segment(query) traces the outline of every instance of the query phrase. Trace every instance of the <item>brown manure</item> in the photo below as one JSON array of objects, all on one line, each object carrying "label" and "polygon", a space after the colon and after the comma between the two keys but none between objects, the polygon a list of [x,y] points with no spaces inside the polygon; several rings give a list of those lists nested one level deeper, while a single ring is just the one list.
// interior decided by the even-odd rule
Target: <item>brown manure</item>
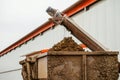
[{"label": "brown manure", "polygon": [[72,37],[65,37],[64,39],[53,46],[49,51],[84,51],[84,49],[73,40]]}]

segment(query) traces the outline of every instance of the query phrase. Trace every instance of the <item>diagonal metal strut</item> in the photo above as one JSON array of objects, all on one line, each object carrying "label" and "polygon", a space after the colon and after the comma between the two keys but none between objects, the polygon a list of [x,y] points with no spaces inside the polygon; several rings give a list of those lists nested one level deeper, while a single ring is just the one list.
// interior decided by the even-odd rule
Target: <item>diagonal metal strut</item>
[{"label": "diagonal metal strut", "polygon": [[84,30],[69,18],[63,15],[63,13],[61,13],[57,10],[50,7],[47,9],[47,13],[51,16],[53,17],[52,20],[55,24],[59,24],[64,25],[67,29],[71,31],[72,34],[84,44],[93,51],[105,51],[109,50],[105,47],[90,35]]}]

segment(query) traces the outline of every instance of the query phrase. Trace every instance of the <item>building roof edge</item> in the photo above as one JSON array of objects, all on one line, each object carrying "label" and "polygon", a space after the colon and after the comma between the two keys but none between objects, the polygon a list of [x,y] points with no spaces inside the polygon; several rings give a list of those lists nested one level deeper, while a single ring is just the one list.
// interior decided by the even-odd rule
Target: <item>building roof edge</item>
[{"label": "building roof edge", "polygon": [[[41,33],[45,32],[46,31],[52,27],[53,25],[54,27],[54,23],[50,21],[48,21],[44,23],[36,29],[31,32],[19,40],[8,47],[0,52],[0,56],[2,56],[6,54],[12,50],[23,44],[28,41],[35,37]],[[63,11],[64,14],[66,14],[66,16],[70,16],[68,17],[72,16],[81,10],[90,5],[96,2],[98,0],[81,0],[83,1],[78,1],[74,4]]]}]

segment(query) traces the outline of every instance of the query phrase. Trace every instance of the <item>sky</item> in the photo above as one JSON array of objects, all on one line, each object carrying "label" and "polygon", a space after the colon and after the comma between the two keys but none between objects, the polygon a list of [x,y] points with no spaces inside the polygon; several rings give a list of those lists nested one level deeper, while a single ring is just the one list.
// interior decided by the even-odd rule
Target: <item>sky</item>
[{"label": "sky", "polygon": [[67,8],[73,4],[77,1],[79,0],[0,0],[0,51],[4,50],[6,48],[23,37],[41,25],[45,22],[47,21],[50,16],[46,13],[46,9],[50,6],[54,8],[59,9],[61,11],[62,11]]}]

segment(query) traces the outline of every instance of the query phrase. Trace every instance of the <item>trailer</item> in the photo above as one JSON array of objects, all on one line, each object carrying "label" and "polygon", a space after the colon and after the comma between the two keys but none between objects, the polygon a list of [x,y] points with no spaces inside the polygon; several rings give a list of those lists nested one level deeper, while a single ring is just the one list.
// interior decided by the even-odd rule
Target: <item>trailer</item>
[{"label": "trailer", "polygon": [[[26,57],[26,59],[22,61],[20,61],[20,65],[21,64],[23,68],[22,71],[23,79],[26,80],[117,80],[119,76],[119,69],[118,65],[119,65],[117,56],[119,52],[117,51],[111,51],[109,50],[96,40],[80,27],[77,25],[63,13],[60,12],[56,9],[50,7],[45,11],[47,11],[49,15],[53,17],[53,18],[48,19],[52,21],[53,21],[55,25],[64,25],[73,35],[90,49],[91,50],[87,52],[85,51],[76,51],[64,50],[66,51],[62,50],[64,49],[55,51],[56,50],[45,50],[45,51],[42,55],[41,51],[36,52],[25,55]],[[69,47],[73,48],[73,46],[71,46]],[[64,43],[62,40],[61,43],[63,42]],[[65,45],[64,47],[66,47]]]}]

